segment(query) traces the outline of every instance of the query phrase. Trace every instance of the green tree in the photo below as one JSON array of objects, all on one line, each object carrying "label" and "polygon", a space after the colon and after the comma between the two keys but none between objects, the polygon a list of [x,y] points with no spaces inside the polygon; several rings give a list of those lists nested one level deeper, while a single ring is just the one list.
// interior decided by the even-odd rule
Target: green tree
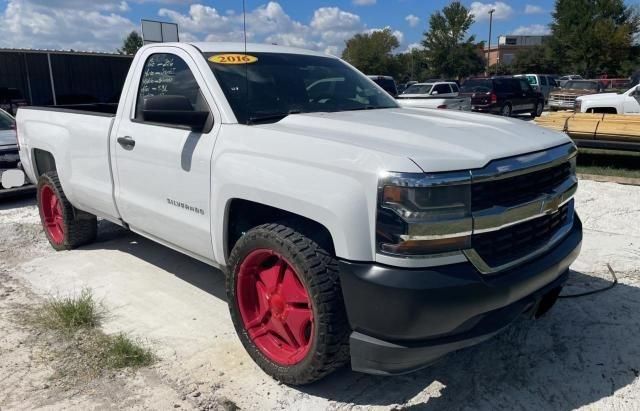
[{"label": "green tree", "polygon": [[357,34],[346,42],[346,46],[341,57],[350,63],[366,74],[394,75],[398,70],[397,61],[392,53],[395,49],[399,47],[399,42],[388,27],[383,30],[375,31],[368,33],[363,33]]},{"label": "green tree", "polygon": [[475,36],[466,36],[475,19],[472,13],[458,1],[453,1],[447,6],[431,15],[429,22],[429,29],[425,34],[422,43],[425,48],[429,65],[434,75],[446,78],[461,78],[482,72],[485,66],[483,54],[475,40]]},{"label": "green tree", "polygon": [[555,73],[559,72],[561,68],[554,57],[551,49],[545,45],[527,48],[527,50],[521,50],[516,52],[514,60],[509,69],[514,73]]},{"label": "green tree", "polygon": [[552,33],[551,45],[555,60],[564,68],[569,71],[578,73],[588,77],[594,77],[600,74],[619,75],[628,75],[629,62],[637,56],[639,46],[634,41],[635,36],[640,32],[640,19],[637,10],[625,4],[624,0],[556,0],[551,27]]},{"label": "green tree", "polygon": [[133,31],[123,40],[123,47],[120,49],[118,49],[118,53],[121,54],[134,55],[143,45],[143,39],[137,31]]}]

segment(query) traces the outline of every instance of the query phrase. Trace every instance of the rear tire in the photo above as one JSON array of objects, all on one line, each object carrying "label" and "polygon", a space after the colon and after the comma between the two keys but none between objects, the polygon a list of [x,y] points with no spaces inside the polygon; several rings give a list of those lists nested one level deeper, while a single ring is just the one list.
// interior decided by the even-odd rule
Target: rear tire
[{"label": "rear tire", "polygon": [[56,172],[49,172],[40,176],[38,180],[37,193],[39,212],[45,234],[52,247],[57,250],[69,250],[94,241],[97,235],[97,217],[77,209],[70,204],[63,191]]},{"label": "rear tire", "polygon": [[512,113],[512,108],[510,104],[508,103],[502,106],[500,110],[500,114],[505,117],[511,117]]},{"label": "rear tire", "polygon": [[278,224],[265,224],[252,229],[239,239],[231,252],[226,287],[231,317],[242,344],[252,358],[267,374],[284,383],[292,385],[303,385],[319,380],[347,363],[349,358],[348,340],[350,332],[340,286],[336,259],[315,242],[289,227]]}]

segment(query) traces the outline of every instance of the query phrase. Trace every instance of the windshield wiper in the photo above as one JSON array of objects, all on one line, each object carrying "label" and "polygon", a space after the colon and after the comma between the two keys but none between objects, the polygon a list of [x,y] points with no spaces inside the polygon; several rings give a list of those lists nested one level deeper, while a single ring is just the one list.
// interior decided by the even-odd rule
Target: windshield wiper
[{"label": "windshield wiper", "polygon": [[267,122],[272,121],[276,122],[281,120],[291,114],[298,114],[303,112],[300,110],[291,110],[285,113],[275,113],[258,116],[249,117],[248,122],[250,124],[255,124],[263,122]]}]

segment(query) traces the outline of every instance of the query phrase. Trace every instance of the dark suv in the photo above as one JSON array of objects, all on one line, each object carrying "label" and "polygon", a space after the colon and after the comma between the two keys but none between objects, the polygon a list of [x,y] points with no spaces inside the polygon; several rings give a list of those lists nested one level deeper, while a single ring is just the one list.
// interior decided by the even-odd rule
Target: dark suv
[{"label": "dark suv", "polygon": [[471,98],[472,111],[500,114],[504,116],[527,113],[536,118],[542,114],[544,107],[544,98],[543,94],[534,90],[525,78],[501,77],[495,77],[491,78],[470,78],[460,87],[460,96],[467,96]]}]

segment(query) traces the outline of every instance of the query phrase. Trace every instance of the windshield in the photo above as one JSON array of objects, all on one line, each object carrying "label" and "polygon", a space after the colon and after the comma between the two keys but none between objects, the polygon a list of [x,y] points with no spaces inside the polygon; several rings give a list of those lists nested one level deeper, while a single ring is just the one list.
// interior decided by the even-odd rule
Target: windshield
[{"label": "windshield", "polygon": [[406,89],[402,94],[428,94],[430,93],[433,86],[433,84],[415,84]]},{"label": "windshield", "polygon": [[375,86],[362,74],[335,58],[294,54],[276,53],[250,53],[256,59],[248,59],[249,63],[243,64],[235,64],[216,62],[222,59],[222,53],[205,53],[206,58],[228,101],[239,123],[248,124],[277,121],[290,114],[320,112],[329,112],[389,108],[398,107],[393,98]]},{"label": "windshield", "polygon": [[536,76],[529,75],[527,76],[526,77],[528,82],[532,85],[536,85],[538,84]]},{"label": "windshield", "polygon": [[460,88],[461,92],[465,93],[488,92],[492,90],[493,86],[491,80],[487,79],[470,79],[465,82]]},{"label": "windshield", "polygon": [[9,115],[3,111],[0,110],[0,130],[5,130],[14,129],[15,127],[15,120]]},{"label": "windshield", "polygon": [[565,88],[570,89],[598,90],[598,85],[596,82],[584,81],[569,81],[565,84]]}]

